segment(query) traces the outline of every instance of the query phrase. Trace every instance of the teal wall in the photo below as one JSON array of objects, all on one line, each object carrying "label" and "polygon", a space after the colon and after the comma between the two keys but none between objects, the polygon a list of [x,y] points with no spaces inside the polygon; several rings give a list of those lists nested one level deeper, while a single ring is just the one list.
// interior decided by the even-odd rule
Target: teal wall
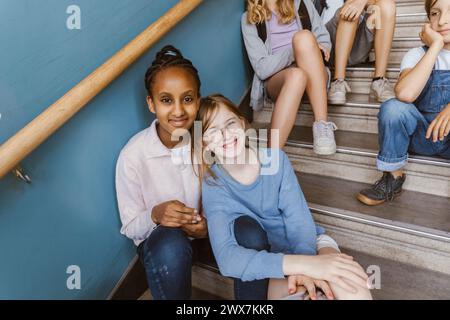
[{"label": "teal wall", "polygon": [[[134,244],[119,234],[120,223],[116,202],[114,183],[115,163],[120,149],[132,135],[149,125],[152,118],[146,108],[143,77],[157,50],[166,44],[174,44],[198,67],[203,83],[202,94],[221,92],[238,102],[249,83],[249,74],[240,33],[240,17],[244,7],[244,0],[206,0],[203,4],[144,56],[22,163],[34,181],[29,186],[9,175],[0,182],[0,299],[102,299],[106,298],[135,254]],[[173,0],[1,0],[0,5],[0,144],[7,139],[71,88],[177,2]],[[66,9],[71,3],[81,7],[82,30],[67,30],[66,25]],[[81,269],[81,290],[67,290],[66,285],[66,267],[77,264]]]}]

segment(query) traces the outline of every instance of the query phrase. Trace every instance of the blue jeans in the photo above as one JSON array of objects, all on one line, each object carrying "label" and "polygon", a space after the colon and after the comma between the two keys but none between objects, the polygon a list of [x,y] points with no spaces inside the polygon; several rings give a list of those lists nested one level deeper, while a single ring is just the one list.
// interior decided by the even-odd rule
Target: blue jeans
[{"label": "blue jeans", "polygon": [[390,99],[382,104],[378,115],[379,123],[379,139],[380,151],[377,158],[377,168],[382,171],[387,171],[391,172],[400,169],[406,165],[408,156],[408,151],[427,156],[441,156],[445,158],[450,158],[450,139],[448,135],[443,141],[432,142],[432,138],[426,140],[425,135],[429,125],[438,113],[434,112],[432,113],[420,112],[415,104],[402,102],[396,99]]},{"label": "blue jeans", "polygon": [[139,257],[145,268],[148,283],[153,299],[158,300],[185,300],[190,299],[192,288],[191,279],[192,257],[193,252],[191,242],[184,232],[178,228],[173,228],[158,226],[150,235],[146,240],[139,245],[138,250]]},{"label": "blue jeans", "polygon": [[[234,221],[234,233],[238,244],[243,247],[260,251],[264,250],[269,251],[270,247],[266,233],[262,228],[257,221],[247,216],[241,216]],[[235,300],[267,300],[267,295],[269,279],[265,279],[245,282],[239,279],[234,279],[234,284]]]},{"label": "blue jeans", "polygon": [[[140,259],[144,266],[146,272],[148,284],[154,300],[187,300],[191,298],[192,285],[191,276],[191,271],[193,260],[193,250],[191,241],[181,229],[158,226],[150,235],[146,240],[139,245],[137,250]],[[268,247],[267,237],[264,231],[257,222],[250,218],[246,217],[240,217],[235,222],[235,233],[239,244],[248,248],[260,250],[264,249]],[[267,295],[268,280],[262,280],[247,282],[243,282],[239,279],[235,279],[234,284],[235,295],[236,299],[266,299]]]}]

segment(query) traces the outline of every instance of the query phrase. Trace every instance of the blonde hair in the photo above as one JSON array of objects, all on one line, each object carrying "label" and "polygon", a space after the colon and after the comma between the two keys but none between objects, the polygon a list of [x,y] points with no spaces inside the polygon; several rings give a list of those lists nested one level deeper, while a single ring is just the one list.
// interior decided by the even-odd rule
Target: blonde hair
[{"label": "blonde hair", "polygon": [[[272,16],[272,12],[268,8],[266,0],[247,0],[247,21],[252,24],[256,24],[263,23],[267,20],[270,20]],[[286,24],[292,22],[295,18],[295,11],[294,0],[276,0],[277,11],[281,23]]]},{"label": "blonde hair", "polygon": [[244,120],[245,130],[249,127],[249,123],[234,103],[227,98],[220,94],[214,94],[201,98],[200,105],[196,121],[200,121],[202,124],[202,132],[201,136],[197,136],[192,145],[192,155],[197,150],[197,159],[201,160],[198,175],[201,184],[204,177],[207,178],[209,175],[215,179],[216,177],[211,168],[213,162],[212,159],[206,159],[203,146],[203,135],[210,126],[221,106],[225,107],[229,111],[236,115],[239,119]]}]

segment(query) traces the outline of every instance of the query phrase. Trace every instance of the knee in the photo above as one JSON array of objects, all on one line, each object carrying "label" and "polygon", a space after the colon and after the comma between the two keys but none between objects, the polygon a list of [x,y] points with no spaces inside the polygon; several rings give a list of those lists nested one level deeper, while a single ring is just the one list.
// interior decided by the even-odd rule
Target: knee
[{"label": "knee", "polygon": [[245,216],[241,216],[235,220],[234,225],[234,231],[236,240],[240,246],[250,249],[258,250],[259,251],[268,249],[269,245],[266,232],[262,228],[257,221],[249,217]]},{"label": "knee", "polygon": [[302,69],[298,67],[291,67],[287,69],[286,70],[286,79],[288,84],[292,84],[296,86],[297,87],[302,83],[307,81],[307,73]]},{"label": "knee", "polygon": [[375,5],[379,7],[380,8],[380,12],[384,18],[395,18],[396,14],[396,5],[394,0],[378,0]]},{"label": "knee", "polygon": [[315,37],[311,31],[307,30],[301,30],[297,32],[296,32],[294,36],[292,41],[294,50],[298,51],[302,51],[309,52],[313,47],[317,46],[317,42]]},{"label": "knee", "polygon": [[144,260],[151,259],[163,264],[170,263],[183,260],[180,258],[185,257],[190,258],[192,255],[192,248],[189,240],[183,230],[176,228],[172,228],[161,226],[154,230],[144,244]]},{"label": "knee", "polygon": [[378,116],[379,121],[383,123],[390,123],[395,122],[402,121],[407,118],[408,118],[411,113],[412,105],[400,101],[396,99],[391,99],[381,104],[380,109]]}]

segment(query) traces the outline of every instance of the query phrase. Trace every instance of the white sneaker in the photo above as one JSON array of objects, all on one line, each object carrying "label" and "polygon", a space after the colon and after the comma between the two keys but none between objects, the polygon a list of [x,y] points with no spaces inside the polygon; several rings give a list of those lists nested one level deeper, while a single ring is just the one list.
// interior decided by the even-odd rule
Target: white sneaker
[{"label": "white sneaker", "polygon": [[383,77],[383,78],[377,80],[372,82],[370,92],[370,97],[371,99],[375,99],[379,102],[382,103],[392,98],[395,98],[395,95],[394,90],[392,84],[390,83],[388,79]]},{"label": "white sneaker", "polygon": [[314,150],[314,152],[319,155],[331,155],[336,153],[336,144],[334,135],[334,131],[338,129],[336,125],[333,122],[317,121],[313,124]]},{"label": "white sneaker", "polygon": [[330,88],[328,92],[328,100],[329,104],[345,104],[346,102],[346,94],[347,92],[351,92],[351,89],[347,82],[343,79],[338,79],[330,83]]}]

